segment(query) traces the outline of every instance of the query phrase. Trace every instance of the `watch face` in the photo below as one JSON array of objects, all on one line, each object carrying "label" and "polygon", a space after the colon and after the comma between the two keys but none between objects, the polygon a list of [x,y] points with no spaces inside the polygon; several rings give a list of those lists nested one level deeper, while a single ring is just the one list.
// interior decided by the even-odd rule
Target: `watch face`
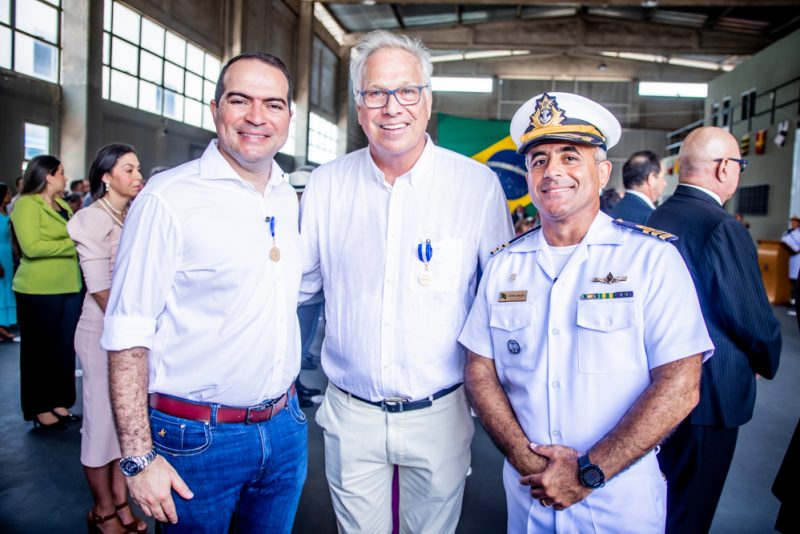
[{"label": "watch face", "polygon": [[597,488],[603,485],[604,481],[604,476],[600,469],[593,465],[590,465],[583,469],[581,473],[581,480],[584,486],[592,488]]},{"label": "watch face", "polygon": [[120,461],[120,467],[123,473],[128,476],[132,476],[138,473],[142,469],[139,465],[134,459],[125,458]]}]

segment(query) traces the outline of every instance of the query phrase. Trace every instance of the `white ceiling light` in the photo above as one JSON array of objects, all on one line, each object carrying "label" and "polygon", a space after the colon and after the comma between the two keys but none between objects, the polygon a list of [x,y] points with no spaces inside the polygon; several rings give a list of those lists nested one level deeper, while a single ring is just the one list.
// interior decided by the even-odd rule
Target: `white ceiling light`
[{"label": "white ceiling light", "polygon": [[432,79],[432,90],[436,92],[458,92],[481,93],[491,93],[493,89],[493,78],[463,77],[446,77],[434,76]]}]

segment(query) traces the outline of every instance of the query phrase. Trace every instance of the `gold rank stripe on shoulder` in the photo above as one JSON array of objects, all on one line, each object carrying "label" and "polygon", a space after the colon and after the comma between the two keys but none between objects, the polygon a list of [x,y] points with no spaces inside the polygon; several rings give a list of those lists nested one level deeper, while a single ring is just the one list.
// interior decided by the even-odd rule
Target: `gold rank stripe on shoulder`
[{"label": "gold rank stripe on shoulder", "polygon": [[620,219],[616,219],[612,221],[618,225],[641,234],[657,238],[667,242],[677,241],[679,239],[676,235],[660,230],[639,224]]},{"label": "gold rank stripe on shoulder", "polygon": [[523,240],[536,231],[539,230],[540,226],[529,231],[524,233],[505,243],[497,247],[489,253],[493,256],[498,253],[512,245]]}]

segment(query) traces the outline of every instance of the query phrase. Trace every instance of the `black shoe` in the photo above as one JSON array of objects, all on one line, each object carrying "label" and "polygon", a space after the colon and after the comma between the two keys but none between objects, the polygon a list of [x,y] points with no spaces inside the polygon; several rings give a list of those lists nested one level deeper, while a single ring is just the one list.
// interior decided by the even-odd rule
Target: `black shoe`
[{"label": "black shoe", "polygon": [[303,386],[301,383],[297,388],[298,393],[300,396],[311,397],[320,394],[321,390],[314,388],[310,388]]},{"label": "black shoe", "polygon": [[82,420],[82,416],[80,415],[69,412],[68,415],[61,415],[56,412],[53,412],[55,416],[59,419],[60,422],[65,423],[71,423],[78,422]]},{"label": "black shoe", "polygon": [[304,408],[310,407],[314,405],[314,404],[310,397],[300,394],[302,395],[298,395],[299,405]]},{"label": "black shoe", "polygon": [[54,423],[47,424],[42,423],[38,416],[34,416],[33,421],[32,419],[34,429],[44,431],[62,431],[67,429],[66,425],[60,418]]}]

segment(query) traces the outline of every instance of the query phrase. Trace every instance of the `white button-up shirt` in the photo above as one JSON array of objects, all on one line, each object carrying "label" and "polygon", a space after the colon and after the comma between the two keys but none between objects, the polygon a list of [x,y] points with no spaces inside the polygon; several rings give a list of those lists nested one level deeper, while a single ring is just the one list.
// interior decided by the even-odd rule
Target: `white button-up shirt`
[{"label": "white button-up shirt", "polygon": [[[301,269],[297,197],[293,187],[287,183],[280,168],[273,162],[271,177],[263,195],[241,178],[220,154],[213,140],[201,158],[155,176],[136,198],[128,214],[119,249],[101,345],[107,350],[121,350],[139,346],[149,348],[149,390],[185,398],[231,405],[250,405],[283,395],[299,372],[299,334],[296,311]],[[275,244],[280,250],[280,261],[274,262],[268,257],[273,242],[267,217],[275,217]]]},{"label": "white button-up shirt", "polygon": [[[373,400],[395,397],[417,400],[462,381],[466,352],[456,341],[476,292],[478,267],[484,268],[491,249],[513,236],[509,212],[499,180],[489,168],[470,159],[434,145],[428,137],[424,151],[413,168],[389,186],[366,148],[315,169],[305,190],[301,210],[304,261],[303,294],[312,295],[324,285],[326,329],[321,358],[324,371],[333,384],[360,397]],[[429,240],[433,252],[428,266],[430,285],[419,282],[426,267],[418,256],[418,247]]]},{"label": "white button-up shirt", "polygon": [[[676,248],[667,243],[620,227],[601,211],[557,278],[554,270],[550,250],[539,229],[495,255],[484,274],[477,297],[459,341],[476,354],[494,359],[498,376],[523,431],[532,443],[566,445],[584,453],[605,436],[617,423],[651,382],[650,369],[701,352],[708,358],[713,351],[690,274]],[[543,507],[529,495],[528,487],[519,484],[519,475],[506,461],[504,479],[509,506],[509,532],[664,532],[666,487],[653,452],[579,503],[559,513]],[[507,291],[527,291],[526,298],[514,302],[500,296]],[[592,280],[609,276],[617,282],[605,283]]]}]

